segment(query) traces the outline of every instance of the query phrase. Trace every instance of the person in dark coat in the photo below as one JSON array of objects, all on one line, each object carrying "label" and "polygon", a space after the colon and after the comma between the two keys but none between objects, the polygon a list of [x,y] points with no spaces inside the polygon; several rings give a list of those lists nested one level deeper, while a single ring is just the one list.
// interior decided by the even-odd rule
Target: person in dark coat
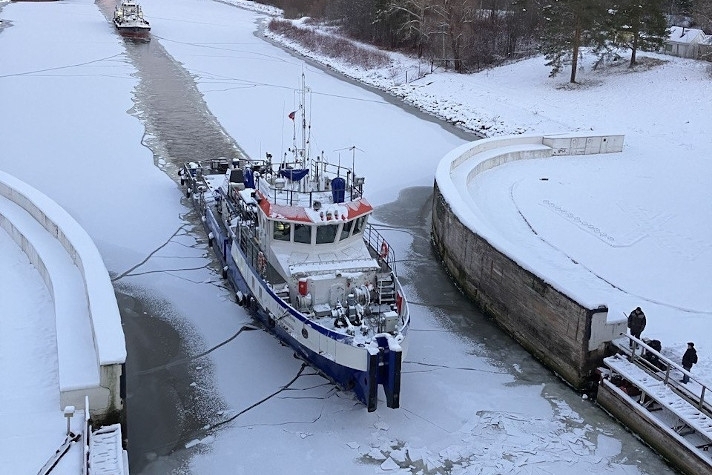
[{"label": "person in dark coat", "polygon": [[[628,317],[628,322],[627,326],[630,330],[630,334],[635,337],[639,339],[642,332],[645,328],[646,324],[646,317],[640,307],[638,307],[632,311]],[[630,347],[633,348],[633,342],[634,341],[630,340]]]},{"label": "person in dark coat", "polygon": [[[697,354],[693,342],[688,342],[688,347],[682,358],[682,364],[683,368],[687,371],[691,371],[692,365],[698,363]],[[689,377],[686,373],[681,381],[681,382],[686,384],[689,380]]]},{"label": "person in dark coat", "polygon": [[[642,357],[651,363],[652,365],[661,370],[666,370],[667,366],[657,355],[652,353],[651,351],[645,350],[643,353]],[[643,339],[644,342],[654,350],[659,353],[662,351],[662,346],[660,340],[656,339],[652,340]]]}]

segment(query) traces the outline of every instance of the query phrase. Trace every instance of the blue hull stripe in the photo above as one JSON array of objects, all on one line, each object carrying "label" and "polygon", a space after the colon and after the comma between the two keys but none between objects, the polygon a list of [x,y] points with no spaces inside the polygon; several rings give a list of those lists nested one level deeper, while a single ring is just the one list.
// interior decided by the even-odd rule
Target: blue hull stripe
[{"label": "blue hull stripe", "polygon": [[[214,215],[211,206],[206,206],[203,210],[205,214],[204,224],[206,232],[214,236],[211,245],[223,268],[227,268],[226,277],[235,291],[241,292],[245,297],[249,297],[249,309],[271,333],[291,347],[300,358],[304,359],[343,389],[353,391],[359,401],[366,405],[370,412],[376,410],[378,385],[383,385],[386,396],[387,407],[399,408],[401,361],[402,351],[390,351],[386,337],[382,335],[376,338],[381,349],[379,354],[369,355],[368,370],[362,371],[344,366],[309,349],[302,345],[280,326],[274,324],[267,311],[260,306],[246,282],[231,254],[231,241]],[[269,293],[270,297],[277,302],[294,317],[307,324],[316,331],[338,341],[343,341],[351,337],[315,325],[281,299],[267,286],[262,286],[263,290]]]}]

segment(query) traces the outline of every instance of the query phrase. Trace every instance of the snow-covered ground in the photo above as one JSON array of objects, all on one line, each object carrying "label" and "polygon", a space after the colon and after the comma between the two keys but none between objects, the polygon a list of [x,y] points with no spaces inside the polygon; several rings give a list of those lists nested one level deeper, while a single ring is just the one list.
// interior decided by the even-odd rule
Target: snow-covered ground
[{"label": "snow-covered ground", "polygon": [[[538,57],[468,76],[440,71],[404,84],[404,71],[428,71],[428,65],[391,52],[392,66],[374,72],[314,55],[288,39],[269,35],[286,45],[351,77],[384,90],[447,121],[488,137],[518,134],[579,133],[583,135],[625,134],[624,153],[571,158],[521,161],[489,171],[470,184],[471,197],[497,231],[497,246],[509,250],[524,263],[540,270],[545,279],[578,295],[593,278],[598,281],[587,298],[609,307],[609,318],[624,318],[634,307],[642,306],[649,321],[643,336],[660,339],[668,356],[679,361],[688,341],[694,341],[701,361],[694,369],[712,384],[712,318],[712,142],[712,102],[695,100],[712,96],[712,63],[646,53],[637,58],[640,64],[631,70],[626,57],[593,70],[594,56],[586,56],[577,74],[578,84],[570,85],[568,72],[550,79],[544,58]],[[577,285],[568,273],[558,274],[554,254],[577,263],[587,276]],[[511,219],[520,213],[528,220]]]},{"label": "snow-covered ground", "polygon": [[[612,230],[635,256],[633,262],[597,270],[624,280],[620,309],[640,304],[649,316],[644,336],[661,338],[666,354],[681,356],[686,341],[694,339],[701,360],[692,372],[712,380],[710,279],[712,231],[710,103],[696,98],[712,97],[709,64],[653,55],[635,72],[622,65],[600,71],[582,70],[580,86],[569,87],[564,76],[551,79],[541,57],[469,76],[438,72],[402,85],[398,71],[418,69],[417,62],[394,54],[395,70],[353,71],[329,59],[331,67],[391,92],[410,103],[489,135],[586,131],[626,134],[626,154],[559,167],[533,163],[512,171],[526,178],[518,191],[532,190],[531,206],[551,197],[529,181],[546,172],[556,203],[588,221],[613,225]],[[111,274],[122,277],[116,283],[132,286],[168,305],[172,324],[195,336],[196,353],[226,339],[250,319],[215,282],[199,233],[186,233],[179,189],[142,144],[144,126],[129,113],[137,80],[121,39],[91,0],[66,0],[58,3],[7,3],[0,14],[0,110],[2,114],[0,167],[44,192],[69,211],[94,239]],[[285,473],[371,473],[381,471],[475,473],[668,472],[643,446],[626,453],[631,437],[612,422],[587,423],[569,404],[550,394],[544,385],[517,380],[518,368],[498,365],[484,349],[447,331],[428,307],[413,306],[410,352],[404,366],[401,410],[368,413],[347,393],[336,392],[316,375],[299,377],[290,395],[273,398],[212,433],[184,441],[195,454],[187,466],[171,468],[168,458],[158,457],[145,473]],[[313,142],[334,158],[338,150],[355,144],[366,152],[357,164],[364,173],[370,201],[378,206],[396,200],[400,189],[431,185],[438,160],[464,140],[389,103],[379,95],[341,81],[253,35],[263,15],[222,3],[189,0],[148,0],[141,5],[152,26],[153,42],[159,42],[192,74],[211,111],[252,157],[290,142],[287,118],[302,69],[314,91]],[[252,331],[212,354],[213,376],[225,408],[215,408],[216,416],[236,414],[286,384],[299,370],[300,363],[265,333]],[[576,245],[586,235],[553,213],[539,224],[559,246],[599,263]],[[26,453],[6,453],[0,443],[0,458],[13,473],[35,473],[49,456],[28,445]],[[405,233],[388,237],[405,254],[411,242]],[[3,341],[2,358],[12,358],[20,341]],[[2,385],[1,393],[46,390]],[[509,179],[503,166],[490,183]],[[0,439],[13,437],[12,429],[2,424]],[[52,358],[38,345],[35,358]],[[3,318],[18,309],[1,308]],[[26,371],[35,371],[29,358]]]}]

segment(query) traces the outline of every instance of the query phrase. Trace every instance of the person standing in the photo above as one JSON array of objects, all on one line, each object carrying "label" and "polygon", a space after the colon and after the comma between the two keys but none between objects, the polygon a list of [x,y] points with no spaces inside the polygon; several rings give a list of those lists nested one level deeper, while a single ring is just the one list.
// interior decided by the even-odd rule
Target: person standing
[{"label": "person standing", "polygon": [[[683,356],[682,360],[682,364],[683,368],[687,371],[691,371],[692,365],[698,363],[697,354],[693,342],[688,342],[688,346],[686,351]],[[685,373],[681,382],[686,384],[689,380],[689,376]]]},{"label": "person standing", "polygon": [[[646,317],[640,307],[638,307],[629,314],[628,319],[628,323],[627,325],[630,330],[631,335],[639,339],[642,332],[645,328],[646,324]],[[634,341],[630,340],[629,344],[632,349],[633,346],[633,342]]]}]

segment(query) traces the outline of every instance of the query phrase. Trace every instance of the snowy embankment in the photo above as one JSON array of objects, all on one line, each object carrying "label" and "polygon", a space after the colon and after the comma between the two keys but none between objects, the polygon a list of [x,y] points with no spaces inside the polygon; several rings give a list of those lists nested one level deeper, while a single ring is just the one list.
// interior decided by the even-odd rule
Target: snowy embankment
[{"label": "snowy embankment", "polygon": [[[543,57],[536,57],[473,74],[465,75],[439,70],[431,72],[428,64],[405,55],[386,51],[392,62],[386,67],[369,70],[317,54],[265,28],[265,36],[344,75],[380,89],[457,126],[488,138],[513,134],[600,133],[625,135],[625,149],[621,157],[574,162],[563,168],[540,163],[517,169],[519,190],[512,198],[521,212],[542,218],[532,220],[545,241],[571,256],[613,288],[605,302],[617,317],[624,317],[634,306],[643,305],[649,318],[645,337],[662,339],[666,356],[679,361],[688,340],[694,340],[702,358],[694,369],[708,379],[712,373],[711,342],[712,295],[706,287],[712,276],[712,227],[707,224],[712,213],[712,193],[708,177],[712,175],[712,145],[707,132],[712,102],[697,103],[694,107],[684,105],[688,97],[712,97],[712,64],[653,53],[639,53],[637,66],[629,69],[625,51],[620,59],[594,69],[595,55],[584,54],[576,85],[569,83],[567,72],[551,79]],[[591,239],[579,228],[572,230],[565,218],[569,213],[616,238],[615,246],[584,246]],[[564,217],[537,209],[553,200],[568,210]],[[549,187],[543,190],[538,175],[547,176]],[[498,171],[498,184],[510,171]],[[301,21],[293,22],[304,27],[319,28]]]}]

